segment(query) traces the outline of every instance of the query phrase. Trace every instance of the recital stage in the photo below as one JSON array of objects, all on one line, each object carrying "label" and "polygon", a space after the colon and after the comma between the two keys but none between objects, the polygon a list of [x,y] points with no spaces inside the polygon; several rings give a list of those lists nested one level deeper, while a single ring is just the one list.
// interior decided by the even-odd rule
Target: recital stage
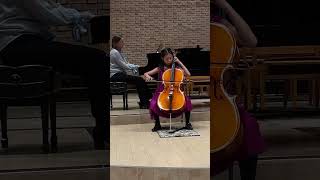
[{"label": "recital stage", "polygon": [[[111,153],[110,155],[111,175],[111,180],[127,180],[129,176],[131,180],[171,179],[180,180],[192,179],[199,180],[209,180],[210,163],[209,158],[209,121],[198,121],[193,123],[194,130],[200,133],[200,136],[184,137],[162,138],[155,132],[151,132],[154,123],[122,125],[111,125]],[[183,125],[179,122],[174,124],[177,125]]]},{"label": "recital stage", "polygon": [[[210,163],[209,140],[210,128],[209,117],[210,113],[208,104],[210,100],[192,100],[194,108],[191,114],[191,120],[194,130],[198,132],[201,136],[182,137],[162,138],[155,132],[150,132],[154,124],[150,119],[148,110],[135,109],[136,99],[129,100],[129,110],[121,110],[121,99],[118,99],[118,109],[116,108],[111,111],[111,125],[110,154],[111,179],[122,180],[155,180],[166,179],[183,180],[187,179],[206,180],[210,179]],[[180,117],[173,119],[172,125],[179,127],[183,125]],[[168,119],[161,118],[162,126],[168,126]]]},{"label": "recital stage", "polygon": [[[162,138],[155,132],[150,132],[154,125],[154,123],[150,118],[148,109],[138,109],[136,95],[129,94],[129,110],[122,110],[122,97],[114,98],[114,108],[110,111],[111,117],[110,162],[110,174],[112,180],[172,180],[208,180],[210,177],[209,133],[210,135],[209,120],[210,115],[209,108],[209,99],[192,99],[193,109],[191,115],[191,122],[194,128],[201,136],[184,137]],[[180,117],[172,119],[172,125],[178,127],[182,127],[184,123]],[[169,119],[160,118],[161,126],[168,126]]]}]

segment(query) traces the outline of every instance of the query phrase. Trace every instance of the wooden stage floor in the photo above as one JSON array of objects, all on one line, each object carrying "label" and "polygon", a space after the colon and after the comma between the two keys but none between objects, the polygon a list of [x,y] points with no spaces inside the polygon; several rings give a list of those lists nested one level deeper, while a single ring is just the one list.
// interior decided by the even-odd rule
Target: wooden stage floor
[{"label": "wooden stage floor", "polygon": [[111,175],[111,179],[117,180],[117,179],[121,180],[130,175],[131,179],[191,179],[209,179],[210,164],[209,157],[209,121],[196,121],[198,122],[193,122],[194,130],[199,132],[201,136],[166,138],[160,138],[156,132],[151,132],[153,125],[153,123],[123,125],[111,125],[111,131],[110,157]]}]

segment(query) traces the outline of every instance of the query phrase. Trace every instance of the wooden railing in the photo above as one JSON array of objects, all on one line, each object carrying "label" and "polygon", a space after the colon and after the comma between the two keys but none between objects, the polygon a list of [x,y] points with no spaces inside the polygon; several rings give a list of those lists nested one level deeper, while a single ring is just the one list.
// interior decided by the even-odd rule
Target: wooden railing
[{"label": "wooden railing", "polygon": [[[246,94],[247,102],[246,104],[247,108],[253,108],[257,99],[257,95],[260,96],[260,110],[265,110],[265,82],[268,80],[278,80],[280,79],[288,82],[286,84],[288,91],[291,95],[294,108],[296,107],[297,93],[297,80],[307,80],[311,82],[310,96],[310,100],[317,108],[319,105],[319,101],[320,71],[316,72],[308,72],[308,70],[304,72],[295,73],[294,70],[290,72],[276,72],[273,68],[281,66],[283,70],[290,70],[289,68],[293,66],[298,70],[301,66],[308,65],[320,65],[320,46],[280,46],[278,47],[267,47],[245,48],[240,49],[240,52],[242,60],[247,62],[253,66],[249,71],[245,86],[247,90]],[[287,100],[285,97],[284,106],[286,107]],[[255,89],[255,93],[251,91]]]}]

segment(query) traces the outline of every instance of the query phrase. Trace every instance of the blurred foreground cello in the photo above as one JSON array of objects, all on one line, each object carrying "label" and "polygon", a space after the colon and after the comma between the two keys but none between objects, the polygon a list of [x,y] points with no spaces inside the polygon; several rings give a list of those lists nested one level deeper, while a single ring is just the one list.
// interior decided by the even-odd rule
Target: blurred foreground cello
[{"label": "blurred foreground cello", "polygon": [[239,54],[234,35],[223,25],[218,23],[211,23],[210,28],[210,41],[211,45],[210,56],[210,85],[211,89],[210,94],[210,142],[211,160],[216,161],[221,161],[229,159],[239,148],[242,140],[242,128],[236,102],[236,96],[230,96],[224,86],[226,82],[224,78],[227,71],[234,69],[234,65],[239,61]]}]

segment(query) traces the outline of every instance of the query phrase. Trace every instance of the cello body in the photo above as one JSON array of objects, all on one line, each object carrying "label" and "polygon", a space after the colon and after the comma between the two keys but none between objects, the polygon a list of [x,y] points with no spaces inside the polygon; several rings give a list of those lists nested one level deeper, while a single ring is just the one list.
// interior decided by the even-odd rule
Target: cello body
[{"label": "cello body", "polygon": [[[178,111],[184,107],[185,103],[185,98],[184,94],[181,90],[181,85],[184,79],[184,74],[182,70],[177,68],[173,68],[169,69],[168,69],[163,73],[162,78],[162,80],[164,85],[164,89],[160,94],[158,98],[158,102],[157,102],[160,109],[164,111],[167,111],[168,113]],[[169,99],[171,93],[172,93],[172,97],[170,101],[170,97]],[[174,69],[174,73],[173,70],[173,69]]]},{"label": "cello body", "polygon": [[231,32],[223,25],[218,23],[211,23],[210,28],[210,41],[211,45],[210,56],[210,85],[211,89],[210,94],[210,142],[211,160],[216,161],[222,161],[230,159],[239,148],[242,142],[242,128],[236,102],[236,96],[230,96],[224,86],[226,79],[223,78],[227,71],[234,69],[234,64],[238,55],[238,50],[235,38]]}]

